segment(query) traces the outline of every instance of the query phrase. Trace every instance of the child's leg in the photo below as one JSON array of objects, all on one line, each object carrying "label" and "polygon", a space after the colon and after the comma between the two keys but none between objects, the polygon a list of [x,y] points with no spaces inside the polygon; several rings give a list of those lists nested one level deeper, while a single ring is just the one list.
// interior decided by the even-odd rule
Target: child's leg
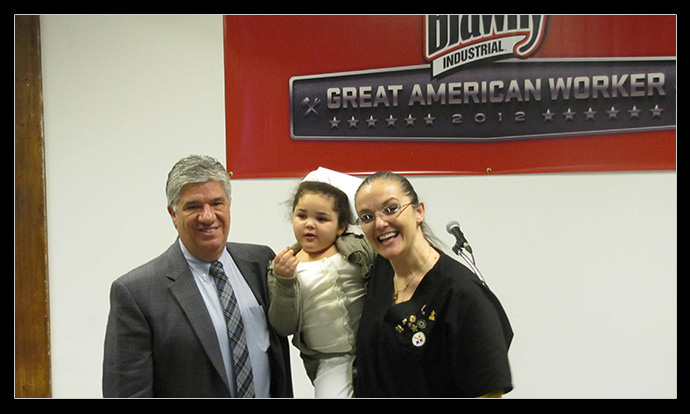
[{"label": "child's leg", "polygon": [[314,381],[315,393],[315,398],[351,398],[353,395],[352,372],[352,365],[354,360],[354,356],[343,356],[325,359],[320,361],[316,377]]}]

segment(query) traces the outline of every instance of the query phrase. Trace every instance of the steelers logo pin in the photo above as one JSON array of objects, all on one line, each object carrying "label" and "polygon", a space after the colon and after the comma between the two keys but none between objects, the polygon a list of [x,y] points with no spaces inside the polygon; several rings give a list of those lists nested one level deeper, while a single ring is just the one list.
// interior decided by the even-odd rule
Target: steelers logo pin
[{"label": "steelers logo pin", "polygon": [[415,347],[419,347],[423,346],[426,342],[426,337],[424,333],[422,332],[416,332],[412,337],[412,343]]}]

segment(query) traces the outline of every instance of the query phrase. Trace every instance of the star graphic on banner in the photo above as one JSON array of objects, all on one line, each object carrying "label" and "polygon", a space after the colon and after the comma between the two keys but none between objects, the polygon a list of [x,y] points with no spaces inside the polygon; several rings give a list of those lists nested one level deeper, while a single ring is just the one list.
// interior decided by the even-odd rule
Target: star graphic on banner
[{"label": "star graphic on banner", "polygon": [[[580,107],[566,106],[547,108],[545,112],[535,111],[536,121],[540,114],[543,118],[542,128],[551,128],[570,123],[573,128],[578,127],[584,131],[590,128],[616,128],[619,122],[635,124],[629,127],[636,128],[645,126],[649,123],[662,126],[674,116],[673,109],[666,108],[654,103],[633,105],[631,109],[621,109],[621,104],[617,107],[609,104],[595,105]],[[397,129],[397,120],[404,121],[405,127],[412,127],[412,131],[426,129],[430,131],[440,128],[439,134],[444,134],[449,125],[462,125],[462,115],[454,114],[450,119],[445,116],[433,116],[430,111],[424,117],[416,118],[410,113],[405,117],[398,118],[390,113],[387,117],[377,113],[381,119],[374,116],[371,111],[361,111],[355,116],[350,113],[350,118],[341,112],[332,117],[333,113],[318,120],[318,116],[311,117],[315,123],[322,123],[324,128],[327,122],[332,136],[342,136],[347,133],[345,129],[360,129],[359,121],[362,121],[362,128],[376,131],[375,134],[394,135],[393,131],[385,131],[390,128]],[[504,113],[499,111],[497,119],[486,116],[485,112],[477,110],[474,119],[476,124],[495,121],[499,124],[512,121],[515,125],[528,122],[531,118],[525,118],[526,112],[515,112],[515,117],[506,118]],[[630,114],[628,118],[623,115],[626,111]],[[604,127],[603,123],[608,121],[608,127]],[[417,124],[417,120],[424,121]],[[339,129],[342,123],[343,129]],[[646,115],[649,110],[650,116]],[[395,115],[401,116],[400,112]],[[592,126],[587,127],[585,123]]]},{"label": "star graphic on banner", "polygon": [[565,120],[568,121],[568,120],[573,121],[574,119],[575,112],[572,112],[570,108],[568,108],[568,110],[562,114],[565,116]]},{"label": "star graphic on banner", "polygon": [[394,118],[391,114],[386,120],[388,128],[389,127],[395,127],[395,123],[397,120],[397,118]]},{"label": "star graphic on banner", "polygon": [[609,119],[618,119],[618,113],[621,111],[616,110],[614,106],[612,106],[610,110],[606,111],[609,117]]},{"label": "star graphic on banner", "polygon": [[634,105],[632,109],[627,111],[630,113],[630,117],[631,119],[634,118],[639,119],[639,115],[641,111],[640,109],[636,109],[638,108]]}]

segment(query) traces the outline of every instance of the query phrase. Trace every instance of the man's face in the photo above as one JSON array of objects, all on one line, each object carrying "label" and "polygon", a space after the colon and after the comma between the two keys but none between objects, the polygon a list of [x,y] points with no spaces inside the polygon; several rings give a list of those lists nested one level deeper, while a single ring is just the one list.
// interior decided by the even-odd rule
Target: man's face
[{"label": "man's face", "polygon": [[195,257],[208,262],[217,261],[225,248],[230,228],[230,203],[221,183],[213,180],[203,183],[186,184],[182,189],[176,211],[169,207],[168,210],[177,229],[180,238],[184,245]]}]

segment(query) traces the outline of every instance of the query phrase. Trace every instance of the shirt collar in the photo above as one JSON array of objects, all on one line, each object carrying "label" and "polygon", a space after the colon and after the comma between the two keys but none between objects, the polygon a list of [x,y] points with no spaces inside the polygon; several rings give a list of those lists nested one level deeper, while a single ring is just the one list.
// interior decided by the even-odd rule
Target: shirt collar
[{"label": "shirt collar", "polygon": [[[181,240],[178,239],[179,244],[182,252],[186,260],[192,271],[203,276],[209,274],[211,262],[207,262],[198,258],[191,253],[184,245]],[[224,268],[227,268],[227,262],[230,257],[226,247],[218,260],[224,265]]]}]

